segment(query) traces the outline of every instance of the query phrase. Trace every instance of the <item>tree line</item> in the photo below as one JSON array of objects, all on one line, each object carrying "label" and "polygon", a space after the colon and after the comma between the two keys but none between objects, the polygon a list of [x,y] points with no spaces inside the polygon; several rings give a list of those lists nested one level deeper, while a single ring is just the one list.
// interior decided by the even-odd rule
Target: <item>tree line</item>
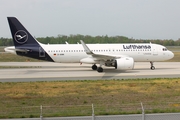
[{"label": "tree line", "polygon": [[[70,44],[76,44],[80,42],[80,40],[84,40],[85,43],[151,43],[149,42],[159,44],[166,46],[179,46],[180,44],[180,39],[176,40],[177,41],[170,39],[164,40],[156,39],[150,40],[136,39],[130,38],[123,36],[110,36],[110,37],[106,35],[107,36],[98,36],[82,35],[79,34],[75,35],[68,35],[70,36],[64,35],[59,35],[56,37],[41,37],[35,38],[40,42],[46,44],[65,44],[65,42],[68,42]],[[8,38],[5,38],[1,37],[0,40],[0,46],[12,46],[13,44],[13,43],[12,39]]]}]

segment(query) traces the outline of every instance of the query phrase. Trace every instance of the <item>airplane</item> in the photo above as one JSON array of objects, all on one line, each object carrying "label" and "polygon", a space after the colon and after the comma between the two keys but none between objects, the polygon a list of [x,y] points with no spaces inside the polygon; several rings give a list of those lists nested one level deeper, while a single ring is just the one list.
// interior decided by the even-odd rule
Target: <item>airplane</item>
[{"label": "airplane", "polygon": [[[19,21],[17,18],[13,17],[7,17],[7,18],[11,32],[13,41],[14,42],[14,46],[8,47],[5,48],[5,51],[14,54],[42,60],[53,62],[64,63],[83,63],[92,64],[92,68],[93,70],[97,70],[99,72],[103,72],[103,70],[102,66],[113,67],[118,70],[130,70],[134,68],[134,63],[137,62],[150,62],[150,69],[154,70],[155,68],[153,64],[155,62],[168,60],[174,57],[174,54],[165,47],[161,45],[157,44],[149,43],[142,44],[138,43],[118,44],[86,44],[83,40],[79,40],[81,44],[43,44],[37,41],[26,29]],[[95,65],[99,63],[99,66]]]}]

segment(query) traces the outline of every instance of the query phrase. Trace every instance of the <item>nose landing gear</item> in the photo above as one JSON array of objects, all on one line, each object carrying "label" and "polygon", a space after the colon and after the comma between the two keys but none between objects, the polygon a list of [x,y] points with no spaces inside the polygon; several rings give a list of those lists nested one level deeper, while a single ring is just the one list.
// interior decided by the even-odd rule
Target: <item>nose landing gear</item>
[{"label": "nose landing gear", "polygon": [[152,61],[150,62],[151,66],[150,69],[153,70],[155,70],[155,66],[154,68],[153,63]]}]

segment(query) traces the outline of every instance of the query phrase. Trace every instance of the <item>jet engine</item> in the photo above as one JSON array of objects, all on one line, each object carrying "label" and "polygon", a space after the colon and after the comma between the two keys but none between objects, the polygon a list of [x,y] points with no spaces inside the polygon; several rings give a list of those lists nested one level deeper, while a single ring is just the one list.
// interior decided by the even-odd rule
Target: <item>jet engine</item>
[{"label": "jet engine", "polygon": [[114,67],[118,70],[127,70],[135,68],[134,67],[134,59],[131,57],[121,57],[123,58],[116,59],[114,65]]}]

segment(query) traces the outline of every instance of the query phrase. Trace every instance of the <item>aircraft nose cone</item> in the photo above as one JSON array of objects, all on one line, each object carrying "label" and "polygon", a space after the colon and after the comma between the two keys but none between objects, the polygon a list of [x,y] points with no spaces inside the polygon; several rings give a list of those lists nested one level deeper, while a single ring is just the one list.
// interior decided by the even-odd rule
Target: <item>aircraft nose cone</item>
[{"label": "aircraft nose cone", "polygon": [[170,51],[169,56],[171,60],[174,56],[174,53],[172,52],[171,53]]}]

